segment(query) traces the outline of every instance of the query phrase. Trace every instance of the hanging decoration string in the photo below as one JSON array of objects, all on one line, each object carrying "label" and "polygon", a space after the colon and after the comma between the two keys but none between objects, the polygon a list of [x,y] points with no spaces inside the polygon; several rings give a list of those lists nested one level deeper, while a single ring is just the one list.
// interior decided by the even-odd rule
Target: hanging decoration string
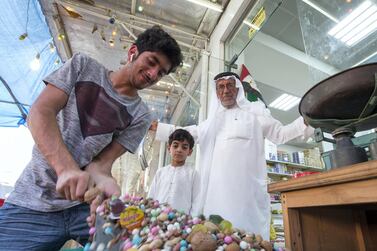
[{"label": "hanging decoration string", "polygon": [[27,30],[28,28],[29,16],[30,0],[28,0],[27,7],[26,20],[25,29],[25,33],[24,33],[19,36],[19,40],[21,40],[21,41],[28,37],[28,30]]}]

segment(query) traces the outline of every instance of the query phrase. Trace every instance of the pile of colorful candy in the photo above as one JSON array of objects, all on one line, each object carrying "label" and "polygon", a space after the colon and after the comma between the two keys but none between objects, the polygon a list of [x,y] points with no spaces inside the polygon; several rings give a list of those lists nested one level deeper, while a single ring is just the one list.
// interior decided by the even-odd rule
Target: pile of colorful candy
[{"label": "pile of colorful candy", "polygon": [[120,198],[114,198],[106,201],[97,208],[96,228],[90,228],[91,241],[85,246],[84,251],[94,250],[99,251],[126,250],[131,251],[135,250],[148,251],[157,250],[170,251],[198,251],[223,250],[227,251],[250,250],[260,250],[273,251],[271,243],[262,239],[260,235],[248,234],[241,230],[233,228],[231,223],[216,215],[210,216],[208,220],[203,217],[194,217],[178,211],[165,204],[161,204],[157,201],[135,197],[126,196]]}]

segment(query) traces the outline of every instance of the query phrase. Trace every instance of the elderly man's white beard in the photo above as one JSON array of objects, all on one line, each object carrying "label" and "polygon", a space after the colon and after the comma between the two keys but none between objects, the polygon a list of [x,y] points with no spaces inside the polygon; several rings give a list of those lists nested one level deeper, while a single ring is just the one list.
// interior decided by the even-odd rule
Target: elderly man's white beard
[{"label": "elderly man's white beard", "polygon": [[245,104],[249,103],[249,101],[247,101],[245,97],[244,92],[241,81],[239,79],[232,75],[228,76],[225,76],[216,80],[216,81],[213,81],[213,86],[216,86],[216,82],[217,81],[223,79],[232,79],[236,82],[236,87],[238,90],[236,101],[234,105],[232,107],[228,108],[223,105],[218,97],[216,92],[216,88],[212,88],[210,95],[210,102],[208,108],[208,119],[215,117],[217,112],[218,112],[224,109],[230,109],[236,107],[241,107]]}]

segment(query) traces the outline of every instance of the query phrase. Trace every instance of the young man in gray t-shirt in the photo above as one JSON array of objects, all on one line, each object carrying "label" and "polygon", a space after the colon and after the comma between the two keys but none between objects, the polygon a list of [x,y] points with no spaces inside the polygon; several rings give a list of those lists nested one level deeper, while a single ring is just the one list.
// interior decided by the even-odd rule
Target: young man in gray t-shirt
[{"label": "young man in gray t-shirt", "polygon": [[140,34],[135,43],[128,49],[128,63],[114,73],[93,59],[83,54],[76,54],[59,69],[45,78],[46,87],[32,106],[28,118],[28,125],[36,144],[33,149],[32,158],[16,183],[15,188],[0,211],[0,250],[58,250],[67,240],[72,239],[85,243],[89,235],[86,219],[89,215],[89,205],[82,203],[84,194],[93,183],[107,196],[120,193],[120,188],[111,175],[112,162],[126,151],[134,153],[150,126],[151,116],[147,106],[138,95],[138,91],[153,85],[165,75],[175,70],[182,60],[181,52],[176,41],[160,28],[155,26]]}]

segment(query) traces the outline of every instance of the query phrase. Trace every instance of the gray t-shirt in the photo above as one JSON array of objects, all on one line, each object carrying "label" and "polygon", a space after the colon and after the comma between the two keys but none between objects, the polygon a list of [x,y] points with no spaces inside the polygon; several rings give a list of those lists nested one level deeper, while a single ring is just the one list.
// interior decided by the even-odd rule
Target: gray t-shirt
[{"label": "gray t-shirt", "polygon": [[[151,123],[151,114],[146,104],[138,97],[129,97],[118,94],[112,87],[109,77],[110,71],[93,59],[83,54],[76,54],[59,69],[43,79],[46,84],[52,84],[66,93],[69,97],[66,106],[57,114],[57,121],[63,140],[76,162],[83,168],[91,162],[93,158],[114,139],[130,152],[134,153],[145,135]],[[56,191],[57,174],[48,164],[35,144],[32,154],[32,158],[15,184],[15,189],[8,198],[7,202],[39,211],[49,212],[62,210],[80,204],[77,201],[73,202],[62,198]]]}]

